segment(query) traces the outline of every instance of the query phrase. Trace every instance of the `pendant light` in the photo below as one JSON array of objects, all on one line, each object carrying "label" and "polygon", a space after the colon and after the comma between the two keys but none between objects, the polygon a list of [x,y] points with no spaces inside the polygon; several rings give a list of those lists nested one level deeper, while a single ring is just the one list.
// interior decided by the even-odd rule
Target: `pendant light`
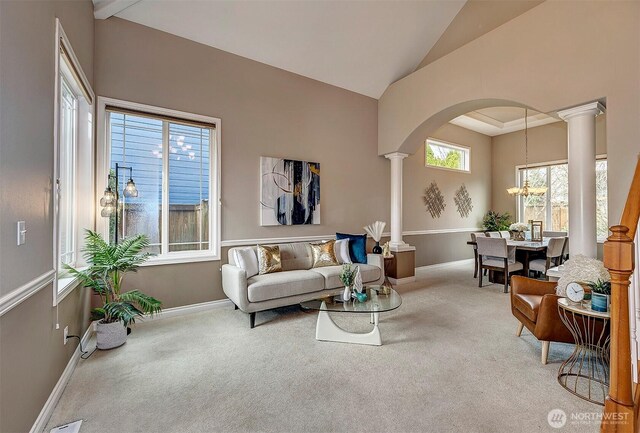
[{"label": "pendant light", "polygon": [[540,196],[544,195],[547,191],[547,187],[531,187],[529,183],[528,176],[528,111],[525,107],[525,179],[522,187],[512,187],[507,189],[508,193],[513,196],[521,196],[525,197],[530,196]]}]

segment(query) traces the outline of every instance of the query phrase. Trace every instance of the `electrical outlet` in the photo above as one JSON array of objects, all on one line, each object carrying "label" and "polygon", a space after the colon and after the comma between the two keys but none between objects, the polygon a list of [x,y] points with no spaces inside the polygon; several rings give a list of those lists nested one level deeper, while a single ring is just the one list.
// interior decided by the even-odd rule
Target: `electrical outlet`
[{"label": "electrical outlet", "polygon": [[68,344],[67,343],[68,335],[68,327],[67,325],[64,329],[63,333],[64,339],[64,345]]}]

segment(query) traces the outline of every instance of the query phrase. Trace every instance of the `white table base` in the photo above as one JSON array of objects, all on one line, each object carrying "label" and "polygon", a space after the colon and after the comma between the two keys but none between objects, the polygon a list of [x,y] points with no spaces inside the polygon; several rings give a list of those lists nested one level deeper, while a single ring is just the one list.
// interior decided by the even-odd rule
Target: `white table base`
[{"label": "white table base", "polygon": [[316,339],[322,341],[329,341],[379,346],[382,345],[381,336],[379,328],[379,312],[371,312],[371,322],[374,326],[373,330],[368,333],[354,333],[346,331],[336,325],[329,315],[328,311],[323,311],[327,305],[323,302],[318,315],[316,330]]}]

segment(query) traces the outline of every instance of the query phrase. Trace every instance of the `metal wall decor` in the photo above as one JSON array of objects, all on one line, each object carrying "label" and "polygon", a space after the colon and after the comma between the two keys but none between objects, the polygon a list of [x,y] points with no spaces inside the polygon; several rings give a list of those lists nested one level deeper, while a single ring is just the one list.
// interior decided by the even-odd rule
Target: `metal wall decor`
[{"label": "metal wall decor", "polygon": [[439,218],[444,210],[446,205],[444,199],[444,197],[439,188],[436,182],[432,182],[429,187],[425,190],[425,194],[423,197],[426,208],[433,218]]},{"label": "metal wall decor", "polygon": [[464,184],[455,192],[454,199],[458,211],[461,217],[467,218],[473,209],[473,206],[471,198],[465,185]]}]

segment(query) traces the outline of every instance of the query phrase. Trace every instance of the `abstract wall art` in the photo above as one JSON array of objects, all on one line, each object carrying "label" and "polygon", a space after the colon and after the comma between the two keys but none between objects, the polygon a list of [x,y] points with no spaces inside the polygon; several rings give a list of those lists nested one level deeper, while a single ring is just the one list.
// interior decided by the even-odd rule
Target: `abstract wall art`
[{"label": "abstract wall art", "polygon": [[262,226],[287,225],[320,224],[320,163],[269,157],[261,157],[261,190],[260,213]]},{"label": "abstract wall art", "polygon": [[465,218],[469,216],[473,208],[472,200],[465,185],[464,184],[455,192],[454,199],[458,211],[461,217]]},{"label": "abstract wall art", "polygon": [[430,213],[433,218],[439,218],[444,210],[446,205],[445,202],[444,197],[439,188],[436,182],[432,182],[429,187],[425,190],[425,194],[423,197],[424,202],[428,212]]}]

